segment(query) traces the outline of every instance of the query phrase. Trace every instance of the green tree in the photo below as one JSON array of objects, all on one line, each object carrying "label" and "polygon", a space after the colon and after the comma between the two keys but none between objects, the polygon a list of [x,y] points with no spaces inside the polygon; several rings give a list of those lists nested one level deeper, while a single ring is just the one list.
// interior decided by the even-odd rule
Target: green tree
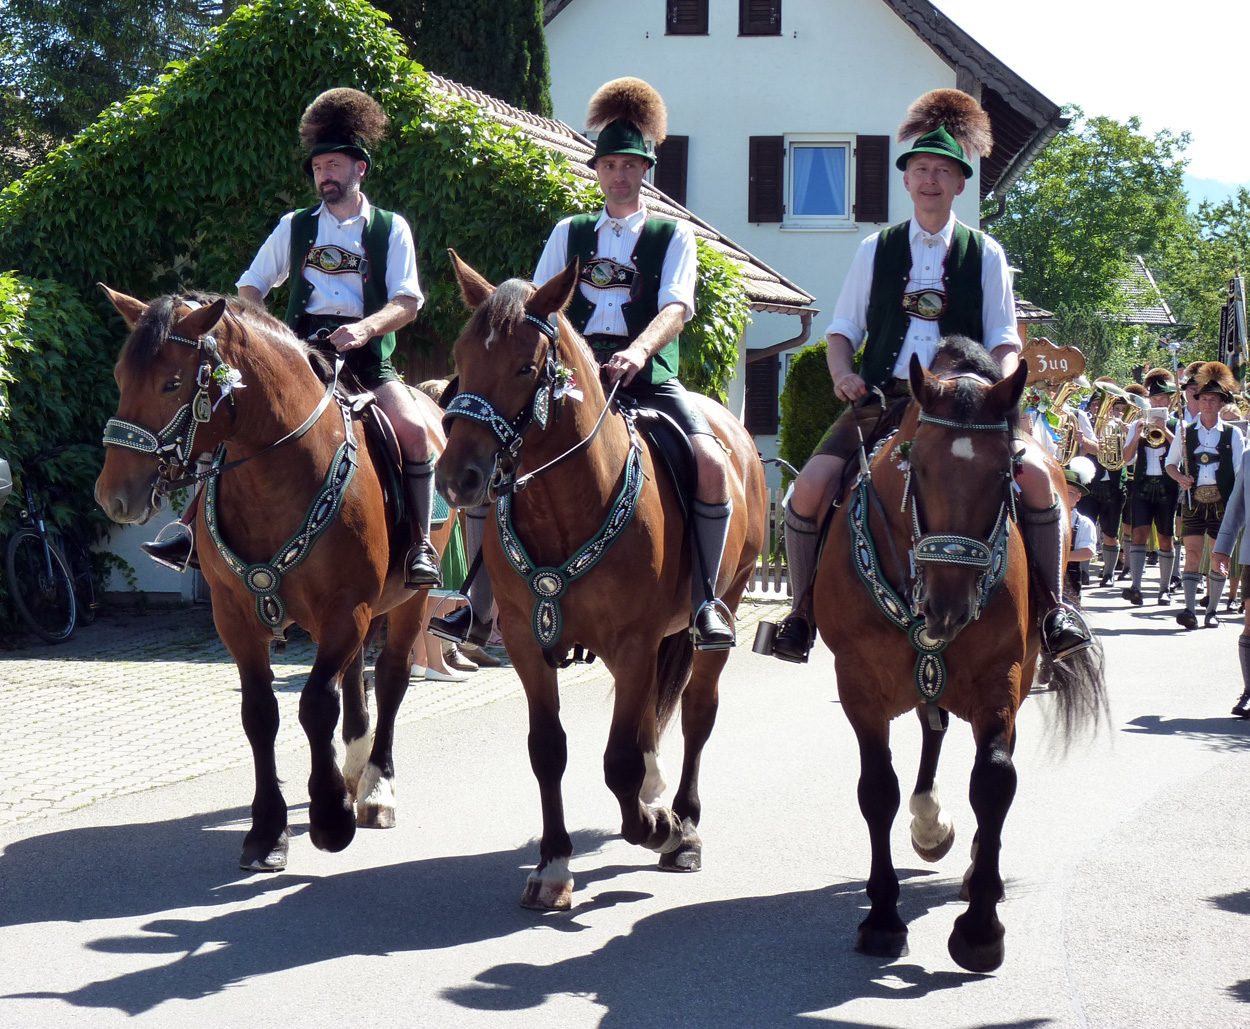
[{"label": "green tree", "polygon": [[32,0],[5,0],[0,16],[0,96],[5,100],[0,118],[0,179],[7,181],[43,160],[50,151],[73,136],[109,105],[141,85],[150,84],[170,60],[191,55],[204,42],[210,30],[237,6],[237,0]]},{"label": "green tree", "polygon": [[404,37],[414,55],[431,71],[490,94],[514,106],[549,118],[552,114],[549,63],[545,42],[542,0],[377,0],[376,6],[392,17],[392,27]]},{"label": "green tree", "polygon": [[1006,196],[1006,216],[994,222],[992,231],[1020,272],[1016,280],[1017,292],[1045,308],[1101,311],[1113,316],[1123,302],[1117,286],[1134,255],[1152,258],[1185,233],[1187,198],[1183,187],[1184,151],[1190,136],[1163,130],[1150,137],[1141,133],[1141,121],[1134,117],[1123,123],[1104,117],[1087,117],[1079,107],[1071,107],[1072,125],[1046,147]]}]

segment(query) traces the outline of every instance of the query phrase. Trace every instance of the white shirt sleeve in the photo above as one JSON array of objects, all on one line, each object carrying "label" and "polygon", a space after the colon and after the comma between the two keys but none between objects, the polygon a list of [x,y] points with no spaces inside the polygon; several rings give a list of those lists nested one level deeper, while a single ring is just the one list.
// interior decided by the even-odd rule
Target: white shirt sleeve
[{"label": "white shirt sleeve", "polygon": [[569,228],[572,217],[560,220],[553,230],[545,246],[535,271],[533,281],[536,286],[541,287],[565,269],[568,262],[568,240]]},{"label": "white shirt sleeve", "polygon": [[288,212],[282,218],[258,251],[251,265],[236,282],[236,289],[246,286],[251,286],[258,290],[263,298],[269,291],[285,282],[289,274],[291,225],[294,212]]},{"label": "white shirt sleeve", "polygon": [[845,336],[856,349],[866,336],[867,313],[875,254],[880,233],[873,233],[861,242],[854,256],[834,310],[833,319],[826,331],[826,336],[837,334]]},{"label": "white shirt sleeve", "polygon": [[1231,446],[1233,463],[1235,468],[1240,468],[1245,449],[1245,436],[1239,427],[1233,425],[1232,432]]},{"label": "white shirt sleeve", "polygon": [[1018,352],[1023,348],[1018,334],[1010,269],[1003,247],[989,235],[985,234],[982,267],[983,308],[982,312],[983,344],[986,350],[991,352],[998,347],[1007,346]]},{"label": "white shirt sleeve", "polygon": [[693,228],[688,222],[678,221],[666,252],[661,271],[657,302],[657,308],[661,310],[668,304],[679,303],[684,306],[686,323],[693,317],[698,274],[697,243]]},{"label": "white shirt sleeve", "polygon": [[419,308],[424,304],[424,295],[420,286],[416,261],[415,244],[410,226],[402,216],[394,214],[388,240],[386,283],[388,301],[402,295],[415,298]]},{"label": "white shirt sleeve", "polygon": [[1073,539],[1071,545],[1071,550],[1076,551],[1094,548],[1096,537],[1095,527],[1093,522],[1089,517],[1077,512],[1075,521]]},{"label": "white shirt sleeve", "polygon": [[1174,435],[1171,445],[1169,449],[1164,463],[1166,468],[1168,466],[1174,466],[1179,470],[1181,466],[1181,457],[1185,434],[1183,430],[1178,430]]}]

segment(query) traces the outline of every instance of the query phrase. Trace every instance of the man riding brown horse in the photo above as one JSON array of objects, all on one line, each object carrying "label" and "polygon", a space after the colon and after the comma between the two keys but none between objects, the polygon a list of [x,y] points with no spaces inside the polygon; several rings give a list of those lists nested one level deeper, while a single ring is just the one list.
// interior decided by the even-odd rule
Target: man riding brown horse
[{"label": "man riding brown horse", "polygon": [[[868,449],[899,425],[910,400],[908,366],[913,353],[927,369],[943,336],[962,334],[982,345],[999,362],[1004,378],[1016,371],[1019,348],[1010,271],[1002,247],[992,238],[957,221],[951,207],[973,173],[971,156],[990,152],[989,118],[973,98],[957,90],[945,89],[928,92],[912,105],[898,138],[916,140],[896,161],[915,207],[911,220],[866,237],[857,251],[827,332],[828,360],[836,397],[848,404],[798,476],[786,510],[785,533],[793,611],[780,625],[770,648],[775,657],[805,663],[814,639],[810,589],[816,566],[818,520],[836,498],[847,462],[863,446]],[[1021,525],[1044,598],[1042,629],[1044,647],[1057,661],[1090,645],[1090,633],[1078,611],[1062,602],[1061,564],[1068,528],[1041,449],[1023,446],[1017,452],[1015,486],[1018,493]],[[852,361],[862,342],[864,357],[857,368]]]},{"label": "man riding brown horse", "polygon": [[[285,321],[302,339],[324,334],[363,388],[372,391],[394,428],[402,452],[413,542],[407,558],[405,582],[409,589],[442,585],[438,556],[429,541],[433,495],[433,456],[426,430],[411,395],[390,362],[397,330],[414,319],[423,303],[411,229],[403,216],[372,206],[359,187],[372,163],[368,149],[383,139],[389,122],[378,102],[358,89],[338,88],[321,93],[304,112],[299,133],[308,155],[303,165],[322,203],[285,214],[236,284],[240,297],[261,304],[267,292],[293,277]],[[192,554],[193,502],[181,533],[142,546],[155,559],[182,571]]]}]

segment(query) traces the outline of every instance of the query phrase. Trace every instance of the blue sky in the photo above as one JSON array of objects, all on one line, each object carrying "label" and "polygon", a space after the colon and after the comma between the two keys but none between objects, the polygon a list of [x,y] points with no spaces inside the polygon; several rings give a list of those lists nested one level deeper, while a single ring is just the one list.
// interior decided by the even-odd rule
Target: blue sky
[{"label": "blue sky", "polygon": [[1105,115],[1123,121],[1135,113],[1149,134],[1164,128],[1191,132],[1188,172],[1195,177],[1250,184],[1250,75],[1246,71],[1250,49],[1250,0],[1191,0],[1167,4],[1154,0],[1046,0],[932,0],[938,7],[978,42],[1057,104],[1077,103],[1089,114]]}]

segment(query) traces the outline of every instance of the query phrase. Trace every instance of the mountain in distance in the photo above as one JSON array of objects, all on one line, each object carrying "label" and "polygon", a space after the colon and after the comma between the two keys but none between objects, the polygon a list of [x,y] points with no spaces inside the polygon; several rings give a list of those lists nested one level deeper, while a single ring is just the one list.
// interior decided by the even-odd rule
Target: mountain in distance
[{"label": "mountain in distance", "polygon": [[1240,185],[1250,190],[1250,182],[1242,183],[1229,183],[1213,179],[1199,178],[1185,173],[1183,182],[1189,201],[1189,209],[1196,212],[1203,200],[1218,204],[1232,198]]}]

